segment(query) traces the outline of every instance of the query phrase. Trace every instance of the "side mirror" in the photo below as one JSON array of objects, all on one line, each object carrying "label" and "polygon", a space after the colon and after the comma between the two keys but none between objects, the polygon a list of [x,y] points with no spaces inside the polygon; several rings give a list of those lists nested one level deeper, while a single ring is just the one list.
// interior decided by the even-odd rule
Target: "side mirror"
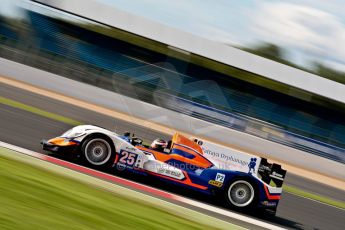
[{"label": "side mirror", "polygon": [[138,145],[142,145],[143,141],[142,139],[138,138],[132,138],[131,140],[131,144],[135,146]]},{"label": "side mirror", "polygon": [[130,137],[130,132],[124,132],[123,136],[128,137]]}]

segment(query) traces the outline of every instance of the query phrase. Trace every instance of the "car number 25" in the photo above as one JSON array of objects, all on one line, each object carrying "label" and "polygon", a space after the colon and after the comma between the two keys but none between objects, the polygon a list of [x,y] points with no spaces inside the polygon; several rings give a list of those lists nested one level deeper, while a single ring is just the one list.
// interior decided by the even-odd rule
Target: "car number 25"
[{"label": "car number 25", "polygon": [[133,166],[136,161],[138,155],[137,154],[125,151],[121,151],[123,152],[120,152],[119,159],[119,163],[124,164],[129,166]]}]

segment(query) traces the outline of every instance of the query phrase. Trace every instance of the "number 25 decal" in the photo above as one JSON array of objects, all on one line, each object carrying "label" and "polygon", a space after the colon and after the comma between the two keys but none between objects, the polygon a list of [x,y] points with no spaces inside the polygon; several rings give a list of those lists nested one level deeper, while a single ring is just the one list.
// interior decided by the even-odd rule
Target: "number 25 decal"
[{"label": "number 25 decal", "polygon": [[123,164],[125,164],[129,166],[133,166],[136,160],[137,156],[137,154],[126,152],[128,151],[122,151],[120,154],[119,162]]}]

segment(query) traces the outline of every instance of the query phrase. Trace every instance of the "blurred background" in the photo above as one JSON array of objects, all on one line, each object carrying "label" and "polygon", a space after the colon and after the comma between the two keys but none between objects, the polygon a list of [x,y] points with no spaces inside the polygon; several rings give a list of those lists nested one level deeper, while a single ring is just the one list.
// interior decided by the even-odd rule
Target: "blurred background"
[{"label": "blurred background", "polygon": [[[56,136],[78,124],[94,124],[121,132],[129,130],[149,142],[158,137],[169,138],[166,130],[151,129],[145,122],[157,123],[164,127],[211,139],[229,146],[279,161],[288,171],[284,184],[284,191],[276,217],[257,217],[266,222],[293,229],[341,229],[344,225],[345,99],[345,22],[343,1],[337,0],[328,1],[220,0],[175,0],[130,0],[40,0],[2,0],[0,10],[0,140],[12,144],[35,151],[41,151],[40,139]],[[61,229],[75,225],[75,229],[99,229],[101,224],[136,229],[143,221],[160,230],[160,225],[173,226],[171,215],[163,210],[160,222],[146,220],[157,216],[141,209],[144,205],[133,201],[114,207],[125,200],[120,196],[100,195],[114,200],[110,204],[107,199],[98,204],[95,193],[84,199],[86,192],[77,190],[80,186],[74,181],[69,182],[69,198],[65,197],[66,178],[56,181],[56,174],[44,179],[46,173],[6,160],[0,147],[0,179],[6,193],[0,201],[7,222],[0,220],[0,228],[28,223],[36,229],[49,228],[52,220]],[[105,113],[49,96],[27,91],[20,84],[41,89],[107,109]],[[195,199],[194,194],[166,186],[165,190]],[[180,225],[185,227],[192,223],[191,229],[200,225],[182,217]],[[120,215],[128,206],[128,213],[138,213],[126,220]],[[64,211],[71,206],[76,205],[71,216]],[[123,113],[128,119],[118,118],[114,111]],[[18,221],[18,216],[28,216],[26,221]],[[220,213],[206,212],[218,218]],[[142,119],[144,123],[139,123],[132,117]],[[201,201],[210,204],[208,198]],[[59,201],[67,203],[61,206]]]},{"label": "blurred background", "polygon": [[[28,1],[6,1],[2,2],[0,20],[0,53],[2,57],[113,91],[154,104],[281,143],[311,152],[337,161],[344,162],[345,133],[344,104],[334,100],[327,98],[227,65],[112,27]],[[172,27],[232,46],[240,49],[341,83],[345,82],[343,57],[345,52],[341,44],[345,39],[345,29],[341,12],[336,2],[316,3],[309,1],[221,1],[214,5],[212,1],[179,1],[172,3],[168,1],[131,1],[101,1],[101,2]]]}]

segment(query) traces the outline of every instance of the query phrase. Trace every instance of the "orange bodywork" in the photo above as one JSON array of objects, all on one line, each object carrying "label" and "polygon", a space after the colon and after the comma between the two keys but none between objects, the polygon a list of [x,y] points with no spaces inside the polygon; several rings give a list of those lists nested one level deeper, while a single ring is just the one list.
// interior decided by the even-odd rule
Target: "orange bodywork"
[{"label": "orange bodywork", "polygon": [[[137,146],[138,149],[145,151],[147,151],[153,154],[157,160],[164,162],[168,161],[172,159],[177,160],[177,161],[196,166],[200,168],[208,168],[212,166],[213,164],[208,160],[204,157],[202,155],[203,153],[201,147],[196,143],[184,136],[178,133],[177,133],[173,136],[172,140],[172,144],[171,146],[172,152],[168,154],[150,149],[142,146]],[[190,156],[193,156],[190,158],[186,157],[186,156],[174,153],[174,150],[178,150]]]},{"label": "orange bodywork", "polygon": [[[172,137],[171,153],[167,153],[156,151],[146,147],[142,146],[137,146],[135,147],[143,151],[152,153],[156,159],[162,162],[166,162],[173,161],[181,162],[201,168],[210,168],[213,164],[208,160],[202,156],[203,153],[201,147],[196,143],[186,137],[177,133]],[[205,190],[207,187],[196,184],[191,181],[188,175],[188,173],[184,172],[185,178],[183,181],[178,180],[173,178],[158,174],[157,173],[149,172],[150,174],[186,184],[190,186]]]},{"label": "orange bodywork", "polygon": [[191,159],[187,158],[183,156],[173,153],[170,154],[171,157],[179,161],[189,164],[197,166],[201,168],[208,168],[212,166],[213,164],[208,160],[202,156],[190,149],[181,145],[179,145],[175,144],[174,146],[173,144],[173,149],[178,150],[180,150],[191,155],[195,158]]},{"label": "orange bodywork", "polygon": [[67,139],[59,137],[55,137],[57,138],[53,138],[48,141],[51,144],[58,146],[68,146],[77,145],[77,143],[69,141]]},{"label": "orange bodywork", "polygon": [[194,157],[190,158],[186,157],[182,155],[180,155],[173,153],[169,154],[177,160],[203,168],[208,168],[214,165],[209,161],[209,160],[204,157],[203,158],[203,153],[202,149],[199,144],[178,133],[175,133],[172,140],[172,152],[174,152],[174,150],[179,150],[179,152],[183,152]]},{"label": "orange bodywork", "polygon": [[[147,148],[143,146],[137,146],[137,148],[143,151],[149,152],[153,154],[157,160],[164,162],[166,162],[172,159],[180,160],[184,162],[185,162],[185,158],[181,157],[182,159],[179,158],[180,156],[174,154],[170,154],[164,153]],[[207,187],[197,184],[193,183],[190,178],[186,172],[183,172],[185,178],[183,181],[169,177],[167,176],[152,172],[148,172],[149,174],[167,179],[181,183],[197,188],[205,190],[207,189]]]},{"label": "orange bodywork", "polygon": [[183,145],[192,149],[198,153],[202,155],[203,155],[203,152],[201,147],[200,146],[200,145],[186,137],[178,133],[175,133],[172,139],[172,143],[175,144]]}]

